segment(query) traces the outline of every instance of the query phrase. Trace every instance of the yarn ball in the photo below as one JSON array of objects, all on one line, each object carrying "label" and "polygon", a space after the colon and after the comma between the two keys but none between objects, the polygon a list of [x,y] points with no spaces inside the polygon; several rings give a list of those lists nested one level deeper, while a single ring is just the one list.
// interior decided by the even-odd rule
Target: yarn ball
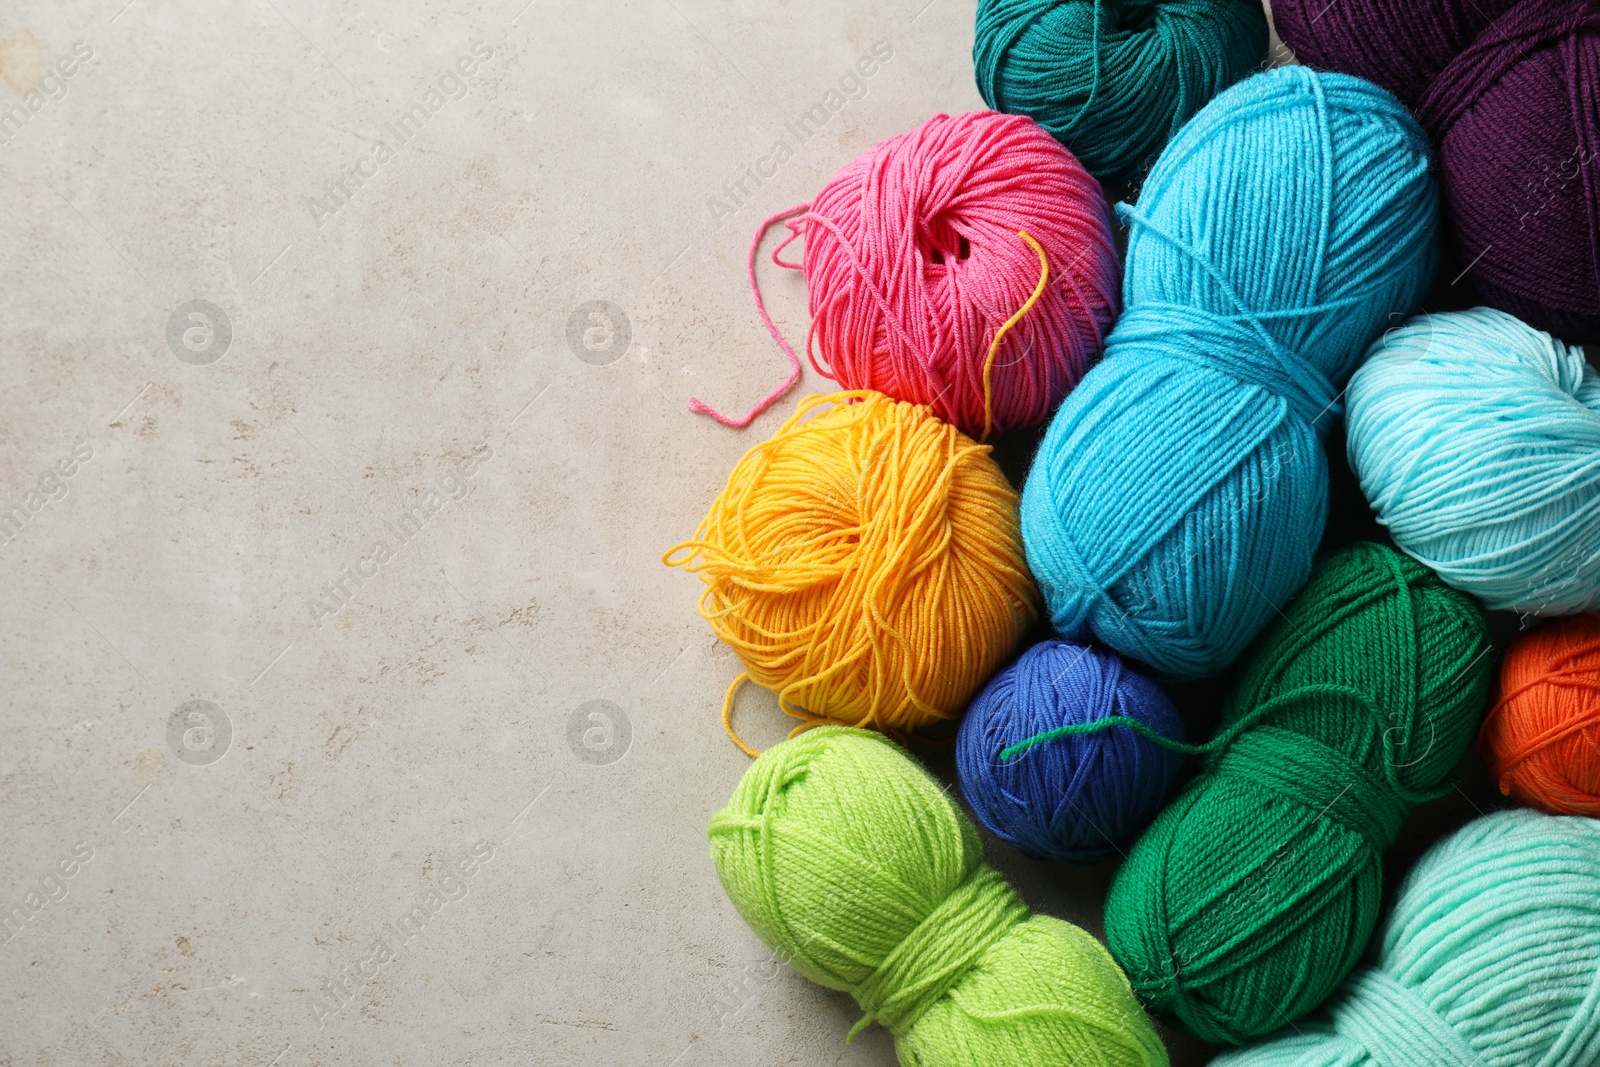
[{"label": "yarn ball", "polygon": [[1118,206],[1130,226],[1122,317],[1110,336],[1105,357],[1062,404],[1037,452],[1023,491],[1022,526],[1028,560],[1060,634],[1075,639],[1090,634],[1169,681],[1213,674],[1229,664],[1306,579],[1326,521],[1328,476],[1319,434],[1339,415],[1339,391],[1373,337],[1422,295],[1433,272],[1436,200],[1423,133],[1391,95],[1358,79],[1288,66],[1250,77],[1217,97],[1180,131],[1157,162],[1136,207]]},{"label": "yarn ball", "polygon": [[1496,310],[1482,308],[1416,318],[1380,341],[1350,383],[1347,452],[1365,495],[1399,547],[1426,563],[1451,584],[1481,598],[1491,608],[1558,616],[1600,609],[1600,380],[1581,352]]},{"label": "yarn ball", "polygon": [[1314,66],[1356,73],[1389,87],[1411,105],[1437,145],[1447,228],[1466,274],[1485,302],[1574,342],[1600,342],[1600,60],[1600,5],[1586,0],[1274,0],[1273,12],[1278,32],[1302,60]]},{"label": "yarn ball", "polygon": [[960,715],[975,692],[1009,657],[1036,616],[1038,595],[1025,564],[1017,521],[1017,497],[985,446],[981,446],[922,407],[864,391],[807,397],[773,437],[744,454],[692,541],[675,547],[665,559],[699,574],[706,584],[699,608],[719,638],[734,648],[752,680],[778,694],[781,707],[808,723],[824,720],[893,731],[909,731]]},{"label": "yarn ball", "polygon": [[1033,858],[1076,864],[1096,862],[1118,852],[1153,819],[1171,791],[1182,757],[1126,728],[1065,737],[1032,748],[1017,759],[1001,760],[1001,752],[1024,739],[1070,723],[1087,723],[1118,715],[1139,720],[1167,737],[1182,740],[1183,726],[1166,694],[1152,682],[1126,667],[1116,654],[1053,639],[1033,646],[990,682],[967,710],[958,735],[956,761],[962,792],[979,820],[1000,838]]},{"label": "yarn ball", "polygon": [[990,108],[1029,115],[1076,154],[1089,170],[1104,181],[1131,181],[1156,155],[1170,136],[1214,95],[1258,67],[1268,46],[1267,23],[1256,0],[979,0],[973,54],[978,91]]},{"label": "yarn ball", "polygon": [[[878,144],[831,177],[791,228],[805,236],[803,262],[812,322],[806,345],[815,369],[848,389],[870,389],[933,408],[934,413],[973,437],[1041,424],[1101,351],[1118,303],[1119,265],[1107,206],[1099,185],[1067,151],[1029,118],[991,113],[934,116],[921,126]],[[817,363],[812,342],[828,364]]]},{"label": "yarn ball", "polygon": [[1480,733],[1480,750],[1501,792],[1519,803],[1551,813],[1600,817],[1600,616],[1581,615],[1540,626],[1513,643],[1501,663],[1500,698],[1487,717]]},{"label": "yarn ball", "polygon": [[1448,776],[1470,746],[1492,675],[1487,619],[1471,599],[1447,586],[1420,564],[1385,546],[1358,542],[1320,560],[1306,587],[1243,660],[1222,712],[1223,728],[1239,727],[1229,743],[1209,754],[1200,773],[1139,838],[1109,889],[1105,916],[1108,945],[1147,1007],[1173,1015],[1191,1032],[1211,1042],[1239,1044],[1287,1025],[1320,1005],[1362,956],[1379,914],[1382,853],[1395,839],[1411,807],[1449,792]]},{"label": "yarn ball", "polygon": [[865,1014],[850,1036],[875,1021],[893,1033],[899,1062],[907,1067],[1023,1067],[1077,1063],[1121,1067],[1165,1067],[1169,1058],[1121,972],[1094,936],[1057,918],[1033,915],[999,873],[984,863],[977,829],[936,781],[906,752],[884,736],[840,727],[821,727],[773,747],[750,766],[727,806],[710,820],[711,853],[723,886],[739,913],[780,959],[817,984],[851,993]]},{"label": "yarn ball", "polygon": [[1377,964],[1355,974],[1328,1005],[1327,1017],[1309,1020],[1261,1045],[1226,1053],[1214,1061],[1214,1067],[1587,1067],[1600,1062],[1600,824],[1588,819],[1549,816],[1527,811],[1502,811],[1477,819],[1433,847],[1407,876],[1378,945]]}]

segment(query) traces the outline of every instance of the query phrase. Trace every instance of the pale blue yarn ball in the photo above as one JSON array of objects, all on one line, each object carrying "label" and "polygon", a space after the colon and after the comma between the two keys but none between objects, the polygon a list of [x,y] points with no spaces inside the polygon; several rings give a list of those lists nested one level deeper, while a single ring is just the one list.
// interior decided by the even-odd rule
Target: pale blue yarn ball
[{"label": "pale blue yarn ball", "polygon": [[1092,634],[1166,679],[1198,678],[1224,669],[1306,580],[1327,514],[1327,468],[1319,434],[1339,416],[1339,391],[1373,337],[1418,301],[1434,273],[1437,200],[1426,137],[1402,105],[1387,92],[1354,77],[1289,66],[1252,76],[1214,99],[1181,129],[1158,159],[1135,207],[1118,206],[1130,229],[1124,281],[1124,313],[1108,339],[1104,358],[1065,400],[1046,434],[1024,488],[1021,515],[1027,557],[1058,630],[1070,639]]},{"label": "pale blue yarn ball", "polygon": [[1212,1067],[1592,1067],[1600,1061],[1600,821],[1519,810],[1498,812],[1476,820],[1432,848],[1407,877],[1378,945],[1376,965],[1354,973],[1317,1016],[1257,1045],[1221,1055]]},{"label": "pale blue yarn ball", "polygon": [[1548,616],[1600,611],[1600,378],[1577,349],[1498,310],[1478,308],[1469,311],[1417,317],[1376,344],[1349,389],[1348,454],[1362,489],[1398,547],[1434,569],[1444,581],[1483,600],[1489,607]]}]

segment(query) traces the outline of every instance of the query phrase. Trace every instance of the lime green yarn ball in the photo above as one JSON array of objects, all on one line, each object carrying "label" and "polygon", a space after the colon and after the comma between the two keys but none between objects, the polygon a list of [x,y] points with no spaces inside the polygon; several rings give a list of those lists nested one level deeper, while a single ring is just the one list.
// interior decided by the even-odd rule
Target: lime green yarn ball
[{"label": "lime green yarn ball", "polygon": [[852,993],[866,1014],[862,1022],[878,1021],[893,1033],[900,1062],[907,1067],[1028,1067],[1067,1063],[1148,1067],[1168,1064],[1167,1054],[1119,968],[1096,938],[1064,921],[1031,914],[1000,874],[983,862],[976,827],[929,774],[892,740],[868,731],[832,726],[813,729],[765,752],[747,771],[726,808],[710,821],[711,851],[720,879],[740,915],[789,965],[820,985]]},{"label": "lime green yarn ball", "polygon": [[1418,563],[1384,546],[1358,543],[1320,560],[1305,588],[1247,654],[1223,711],[1223,725],[1244,724],[1233,740],[1208,757],[1203,771],[1139,840],[1111,886],[1106,909],[1107,941],[1142,999],[1207,1041],[1238,1044],[1283,1027],[1320,1005],[1359,960],[1373,931],[1381,901],[1381,857],[1413,806],[1448,791],[1447,778],[1470,745],[1494,672],[1486,620],[1479,607]]}]

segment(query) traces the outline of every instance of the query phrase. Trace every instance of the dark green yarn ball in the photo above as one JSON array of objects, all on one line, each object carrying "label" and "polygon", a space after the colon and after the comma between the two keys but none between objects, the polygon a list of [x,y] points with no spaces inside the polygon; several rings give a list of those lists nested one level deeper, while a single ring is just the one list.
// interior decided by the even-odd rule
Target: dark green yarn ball
[{"label": "dark green yarn ball", "polygon": [[1471,599],[1445,585],[1422,565],[1384,546],[1362,542],[1319,561],[1306,587],[1248,652],[1223,711],[1223,727],[1249,717],[1252,724],[1207,760],[1204,770],[1139,840],[1111,886],[1105,915],[1108,944],[1143,1001],[1209,1041],[1239,1044],[1284,1026],[1320,1005],[1362,956],[1377,919],[1381,893],[1381,852],[1394,841],[1410,808],[1448,791],[1447,779],[1471,743],[1494,673],[1486,617]]},{"label": "dark green yarn ball", "polygon": [[1171,134],[1218,92],[1258,67],[1267,48],[1267,28],[1261,4],[1254,0],[980,0],[973,51],[977,88],[991,109],[1030,116],[1073,152],[1088,170],[1103,181],[1131,180],[1159,151]]}]

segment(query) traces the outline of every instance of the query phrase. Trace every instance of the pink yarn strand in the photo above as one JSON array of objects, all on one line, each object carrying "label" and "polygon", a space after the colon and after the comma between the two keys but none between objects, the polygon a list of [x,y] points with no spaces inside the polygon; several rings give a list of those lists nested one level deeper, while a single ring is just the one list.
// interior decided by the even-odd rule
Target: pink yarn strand
[{"label": "pink yarn strand", "polygon": [[[756,260],[760,245],[767,232],[775,224],[809,209],[809,203],[788,208],[769,217],[758,227],[751,244],[747,259],[748,275],[760,318],[788,358],[791,368],[784,381],[759,402],[743,418],[734,418],[720,413],[697,398],[690,398],[689,410],[711,417],[723,425],[743,429],[792,388],[801,376],[801,364],[797,355],[770,318],[761,295],[756,273]],[[773,253],[774,261],[793,270],[793,265],[777,259],[777,255],[796,235],[792,233]]]}]

